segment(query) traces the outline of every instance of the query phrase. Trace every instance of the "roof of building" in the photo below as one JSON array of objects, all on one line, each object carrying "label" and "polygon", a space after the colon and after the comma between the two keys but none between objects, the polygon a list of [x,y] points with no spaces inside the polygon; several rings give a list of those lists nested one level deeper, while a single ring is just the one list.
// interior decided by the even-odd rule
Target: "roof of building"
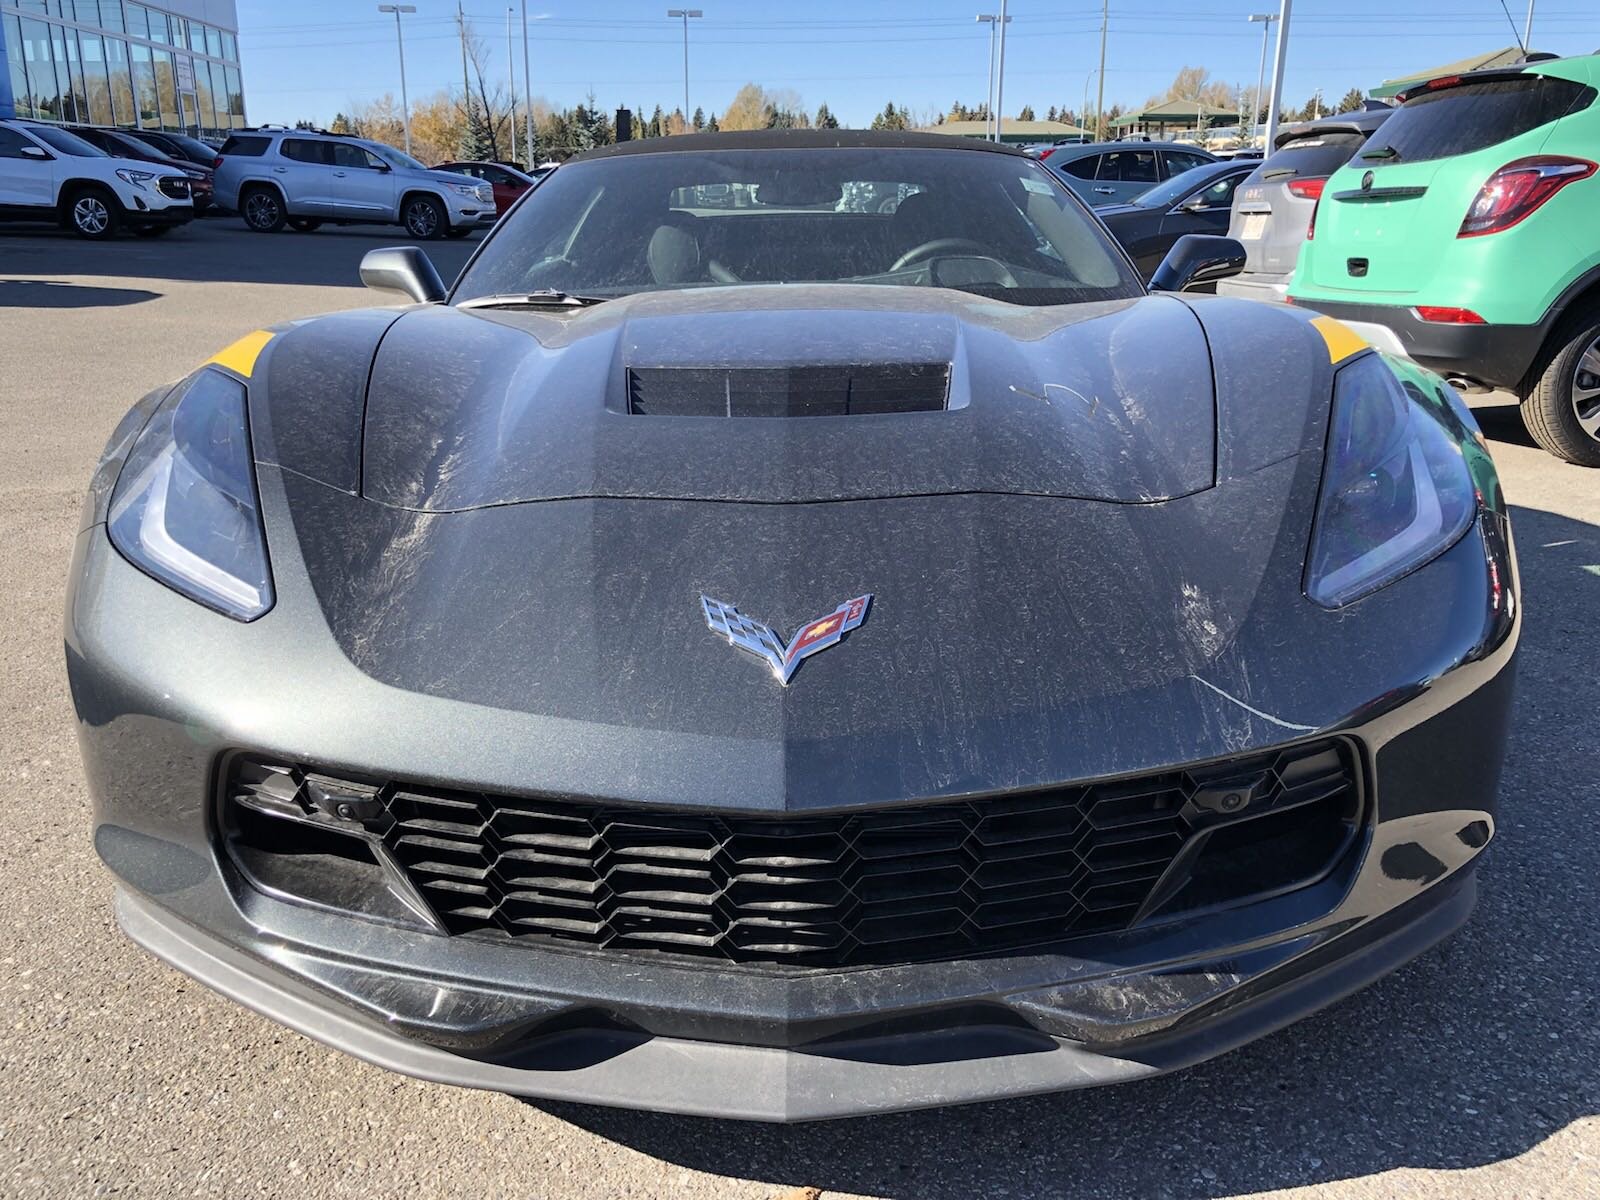
[{"label": "roof of building", "polygon": [[[1042,120],[1025,121],[1013,118],[1001,118],[1001,136],[1008,138],[1022,138],[1043,142],[1069,136],[1085,134],[1089,131],[1079,126],[1058,121]],[[981,120],[955,120],[921,128],[916,132],[930,134],[982,138],[991,130],[991,123]]]},{"label": "roof of building", "polygon": [[1192,121],[1198,116],[1211,118],[1228,117],[1237,121],[1239,113],[1236,109],[1215,106],[1192,100],[1169,100],[1135,112],[1131,112],[1108,122],[1113,127],[1126,127],[1137,123],[1156,122],[1176,123],[1187,120]]}]

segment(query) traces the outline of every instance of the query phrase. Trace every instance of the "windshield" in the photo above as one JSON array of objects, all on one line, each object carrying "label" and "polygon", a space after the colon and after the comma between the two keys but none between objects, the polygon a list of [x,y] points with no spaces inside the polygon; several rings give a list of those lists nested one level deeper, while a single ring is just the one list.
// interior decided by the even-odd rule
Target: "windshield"
[{"label": "windshield", "polygon": [[604,299],[646,291],[745,284],[848,283],[955,288],[1018,304],[1049,305],[1134,297],[1143,290],[1112,243],[1076,200],[1037,163],[1024,157],[969,150],[829,147],[631,154],[570,163],[553,173],[493,234],[458,284],[454,300],[548,290]]},{"label": "windshield", "polygon": [[97,157],[110,157],[105,152],[67,131],[43,125],[28,126],[28,133],[56,150],[69,156],[90,158]]},{"label": "windshield", "polygon": [[173,133],[163,133],[160,138],[183,151],[183,157],[200,164],[211,165],[218,153],[216,149],[185,135]]},{"label": "windshield", "polygon": [[1209,179],[1225,172],[1220,170],[1215,164],[1206,164],[1183,172],[1147,190],[1133,199],[1132,203],[1140,207],[1153,208],[1170,206],[1200,187]]},{"label": "windshield", "polygon": [[388,162],[391,166],[417,170],[426,170],[430,169],[418,160],[393,147],[376,143],[367,143],[367,148]]}]

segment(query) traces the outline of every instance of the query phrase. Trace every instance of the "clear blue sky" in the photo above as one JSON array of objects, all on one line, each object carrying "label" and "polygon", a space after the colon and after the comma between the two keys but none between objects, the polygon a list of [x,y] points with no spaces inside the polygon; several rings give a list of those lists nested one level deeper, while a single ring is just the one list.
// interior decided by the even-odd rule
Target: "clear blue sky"
[{"label": "clear blue sky", "polygon": [[[706,14],[691,24],[691,104],[720,112],[745,81],[797,92],[808,111],[825,101],[846,124],[864,124],[890,100],[917,110],[982,101],[986,86],[987,28],[974,22],[977,11],[997,11],[998,0],[695,0]],[[238,0],[249,116],[255,121],[330,120],[335,112],[400,88],[392,20],[364,0]],[[1499,0],[1296,0],[1285,77],[1285,102],[1299,107],[1319,87],[1325,97],[1515,42]],[[602,108],[675,106],[683,92],[681,24],[667,19],[665,0],[529,0],[533,93],[561,106],[578,103],[591,89]],[[1179,67],[1199,65],[1229,84],[1255,85],[1263,27],[1246,23],[1248,13],[1277,10],[1277,0],[1112,0],[1105,102],[1134,106],[1162,91]],[[1026,102],[1042,114],[1052,103],[1077,109],[1098,59],[1100,0],[1011,0],[1004,109],[1011,116]],[[405,19],[408,83],[413,99],[460,83],[460,55],[454,32],[455,0],[414,0],[420,12]],[[1534,47],[1571,55],[1600,50],[1600,0],[1539,0],[1534,27]],[[467,0],[466,13],[491,50],[491,72],[503,82],[506,70],[505,3],[514,3],[518,92],[523,92],[519,0]],[[1519,29],[1526,14],[1526,0],[1506,0]]]}]

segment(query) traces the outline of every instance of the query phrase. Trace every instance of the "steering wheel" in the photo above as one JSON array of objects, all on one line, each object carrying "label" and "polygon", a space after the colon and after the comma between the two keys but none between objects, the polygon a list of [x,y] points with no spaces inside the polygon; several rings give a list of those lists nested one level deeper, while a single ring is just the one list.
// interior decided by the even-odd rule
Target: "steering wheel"
[{"label": "steering wheel", "polygon": [[976,252],[979,257],[989,257],[988,248],[971,239],[952,237],[944,237],[927,241],[910,249],[897,258],[890,268],[890,271],[898,271],[926,259],[963,250]]}]

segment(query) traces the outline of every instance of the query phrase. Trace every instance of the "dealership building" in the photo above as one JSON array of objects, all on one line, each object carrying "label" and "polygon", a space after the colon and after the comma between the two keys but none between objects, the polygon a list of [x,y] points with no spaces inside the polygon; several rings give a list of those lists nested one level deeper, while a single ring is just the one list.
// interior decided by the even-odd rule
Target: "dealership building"
[{"label": "dealership building", "polygon": [[165,0],[159,5],[120,0],[0,0],[0,115],[84,124],[184,131],[194,136],[213,136],[246,123],[237,40],[238,22],[234,0]]}]

